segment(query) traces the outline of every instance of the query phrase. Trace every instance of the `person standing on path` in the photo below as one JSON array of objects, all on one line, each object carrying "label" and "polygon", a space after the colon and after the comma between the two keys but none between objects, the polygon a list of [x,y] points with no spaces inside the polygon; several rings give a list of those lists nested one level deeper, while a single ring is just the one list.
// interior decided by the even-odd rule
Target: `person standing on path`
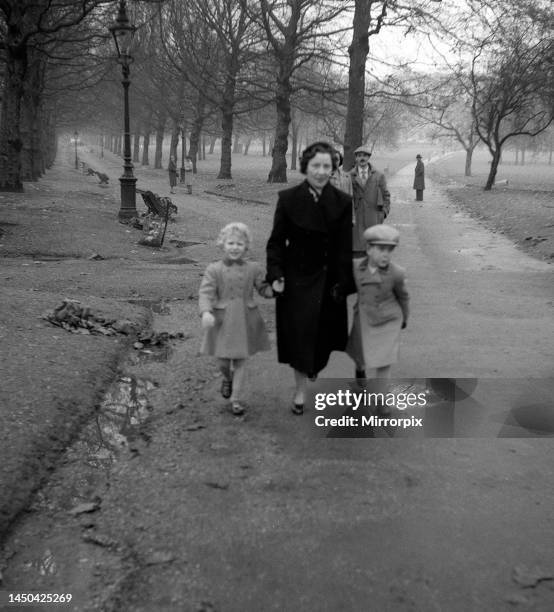
[{"label": "person standing on path", "polygon": [[251,242],[251,232],[244,223],[234,222],[227,225],[221,230],[217,243],[222,248],[224,255],[222,260],[209,264],[205,272],[199,291],[199,309],[202,319],[202,326],[205,330],[200,353],[217,357],[220,370],[223,375],[221,393],[224,398],[230,399],[232,413],[237,416],[244,413],[244,408],[241,403],[246,359],[257,352],[271,349],[266,329],[253,296],[254,288],[264,297],[273,298],[273,291],[264,278],[265,274],[260,264],[244,259]]},{"label": "person standing on path", "polygon": [[414,178],[413,189],[416,190],[416,201],[423,201],[423,192],[425,188],[424,173],[424,165],[422,161],[422,157],[419,153],[416,157],[415,177]]},{"label": "person standing on path", "polygon": [[[409,312],[409,295],[405,285],[405,270],[391,262],[392,253],[399,241],[399,231],[389,225],[376,225],[363,232],[367,244],[365,257],[353,260],[354,277],[358,293],[357,301],[354,307],[354,317],[346,351],[356,363],[356,380],[365,379],[367,368],[376,370],[374,378],[378,379],[377,386],[387,386],[381,381],[389,378],[391,365],[398,361],[400,330],[406,328]],[[386,389],[380,388],[371,390],[385,393]],[[386,412],[385,406],[381,406],[381,412]]]},{"label": "person standing on path", "polygon": [[172,154],[169,160],[168,166],[168,170],[170,187],[170,193],[174,195],[174,189],[177,183],[177,168],[175,158]]},{"label": "person standing on path", "polygon": [[388,215],[390,210],[390,196],[384,174],[376,170],[369,162],[372,153],[367,146],[360,146],[354,151],[356,163],[354,167],[350,172],[350,177],[352,185],[353,203],[353,257],[364,257],[366,253],[366,242],[363,236],[365,230],[374,225],[381,224]]},{"label": "person standing on path", "polygon": [[345,295],[353,288],[352,267],[352,201],[350,196],[330,184],[329,179],[336,165],[333,148],[326,142],[317,142],[305,148],[300,159],[300,170],[307,178],[301,185],[279,192],[272,231],[267,244],[267,278],[277,295],[276,308],[278,362],[289,364],[294,370],[295,388],[292,407],[293,413],[299,415],[303,413],[308,378],[314,379],[326,365],[333,350],[344,351],[348,333]]}]

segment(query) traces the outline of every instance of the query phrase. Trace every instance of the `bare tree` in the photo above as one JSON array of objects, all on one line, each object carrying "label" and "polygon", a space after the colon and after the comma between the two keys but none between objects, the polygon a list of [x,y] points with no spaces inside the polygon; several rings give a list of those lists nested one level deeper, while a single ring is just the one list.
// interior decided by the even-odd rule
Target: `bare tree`
[{"label": "bare tree", "polygon": [[344,30],[339,24],[333,31],[333,21],[347,9],[349,3],[344,0],[332,2],[327,0],[289,0],[285,3],[275,0],[259,0],[260,11],[258,17],[265,31],[269,47],[275,61],[275,103],[277,120],[272,155],[272,165],[267,182],[287,182],[286,155],[288,148],[289,129],[291,122],[291,97],[295,89],[302,88],[292,80],[297,72],[305,63],[312,61],[320,55],[325,56],[325,42],[323,38]]},{"label": "bare tree", "polygon": [[22,191],[22,159],[23,143],[21,130],[22,124],[22,102],[27,93],[28,103],[40,108],[40,98],[44,77],[45,64],[41,64],[38,58],[46,46],[54,41],[61,40],[78,24],[87,18],[104,0],[0,0],[0,18],[4,31],[3,50],[6,69],[2,103],[2,116],[0,122],[0,190],[15,191]]},{"label": "bare tree", "polygon": [[536,10],[529,12],[527,6],[519,10],[499,3],[493,3],[486,14],[486,23],[481,20],[485,34],[475,47],[471,63],[470,82],[472,98],[472,110],[478,135],[488,148],[492,157],[489,175],[484,190],[490,190],[494,184],[503,146],[508,139],[523,135],[535,136],[547,129],[554,119],[554,42],[547,34],[544,25],[549,21],[538,18]]}]

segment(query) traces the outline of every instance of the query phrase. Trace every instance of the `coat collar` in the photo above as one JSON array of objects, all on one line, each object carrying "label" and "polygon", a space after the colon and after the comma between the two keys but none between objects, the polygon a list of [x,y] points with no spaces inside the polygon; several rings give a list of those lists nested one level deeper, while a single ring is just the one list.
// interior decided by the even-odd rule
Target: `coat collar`
[{"label": "coat collar", "polygon": [[303,181],[296,189],[287,206],[288,213],[295,224],[309,230],[326,233],[328,230],[328,224],[336,219],[342,211],[339,205],[339,201],[336,190],[329,182],[324,187],[317,202],[310,191],[308,181]]},{"label": "coat collar", "polygon": [[229,259],[225,256],[222,261],[225,266],[230,267],[236,265],[241,266],[245,264],[246,263],[244,259],[237,260],[233,260]]},{"label": "coat collar", "polygon": [[358,259],[355,267],[359,278],[364,284],[371,283],[381,283],[384,277],[388,276],[390,269],[390,265],[385,268],[378,268],[373,274],[371,271],[368,264],[368,256]]}]

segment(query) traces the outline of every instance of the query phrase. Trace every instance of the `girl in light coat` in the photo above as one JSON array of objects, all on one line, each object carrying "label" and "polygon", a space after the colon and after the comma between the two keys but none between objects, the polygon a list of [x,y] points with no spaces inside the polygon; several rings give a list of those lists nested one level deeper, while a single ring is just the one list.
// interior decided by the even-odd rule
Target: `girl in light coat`
[{"label": "girl in light coat", "polygon": [[254,289],[267,298],[273,297],[273,291],[265,279],[265,274],[260,264],[245,259],[251,243],[251,232],[244,223],[234,222],[227,225],[221,230],[217,243],[222,248],[224,256],[221,260],[208,265],[199,289],[199,307],[204,333],[201,348],[201,354],[216,356],[223,378],[220,392],[225,399],[230,398],[233,415],[242,415],[245,409],[241,403],[246,359],[257,352],[271,349],[265,326],[253,296]]}]

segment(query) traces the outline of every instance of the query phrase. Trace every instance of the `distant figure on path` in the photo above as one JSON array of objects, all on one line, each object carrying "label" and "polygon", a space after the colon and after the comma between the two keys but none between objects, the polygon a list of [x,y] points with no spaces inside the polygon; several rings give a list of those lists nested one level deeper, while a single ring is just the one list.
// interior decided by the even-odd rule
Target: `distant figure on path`
[{"label": "distant figure on path", "polygon": [[330,176],[336,168],[335,151],[327,142],[315,142],[303,151],[300,161],[300,170],[307,178],[299,185],[280,192],[271,234],[267,244],[267,278],[277,296],[276,305],[277,348],[279,362],[289,364],[294,371],[295,387],[291,409],[298,416],[303,413],[308,378],[315,379],[318,373],[326,366],[332,351],[345,349],[348,334],[346,296],[353,284],[352,271],[352,197],[330,184]]},{"label": "distant figure on path", "polygon": [[168,168],[170,187],[170,192],[171,194],[175,193],[174,189],[177,183],[177,168],[175,158],[172,154],[169,159]]},{"label": "distant figure on path", "polygon": [[376,170],[369,162],[372,153],[368,146],[360,146],[354,151],[356,164],[350,173],[353,197],[353,257],[364,257],[366,253],[366,242],[363,235],[366,229],[374,225],[381,224],[388,215],[390,210],[390,196],[384,174]]},{"label": "distant figure on path", "polygon": [[416,201],[423,201],[423,192],[425,188],[424,173],[424,165],[422,161],[422,157],[419,153],[416,157],[417,161],[415,169],[415,174],[413,186],[413,189],[416,190]]}]

